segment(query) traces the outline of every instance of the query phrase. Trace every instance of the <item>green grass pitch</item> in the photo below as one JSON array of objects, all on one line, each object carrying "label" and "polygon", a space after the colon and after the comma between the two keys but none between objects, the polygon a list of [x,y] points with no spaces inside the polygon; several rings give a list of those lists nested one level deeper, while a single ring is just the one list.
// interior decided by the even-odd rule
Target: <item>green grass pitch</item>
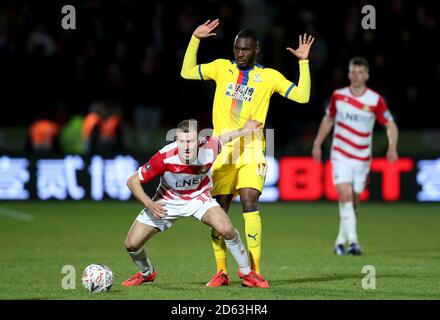
[{"label": "green grass pitch", "polygon": [[[325,202],[305,204],[292,203],[260,204],[263,226],[263,245],[262,272],[270,282],[271,289],[241,288],[235,263],[230,255],[228,261],[231,283],[229,287],[208,288],[204,285],[215,271],[213,253],[211,249],[209,228],[193,218],[181,219],[168,231],[153,238],[147,245],[149,254],[158,274],[156,281],[133,288],[124,288],[119,284],[137,270],[124,249],[123,242],[127,231],[142,206],[133,202],[5,202],[0,204],[0,299],[174,299],[206,300],[217,299],[284,299],[440,299],[440,206],[436,204],[425,205],[408,203],[383,204],[363,203],[358,216],[358,233],[365,255],[358,257],[338,257],[333,254],[332,249],[338,226],[337,204]],[[114,271],[115,281],[111,292],[94,294],[87,293],[80,284],[80,276],[83,269],[91,263],[104,263]],[[64,290],[61,285],[64,275],[61,271],[64,265],[73,265],[76,270],[76,289]],[[376,269],[376,289],[362,289],[362,267],[370,264]],[[234,204],[230,213],[232,220],[244,239],[244,228],[239,206]],[[11,211],[30,214],[34,218],[29,223],[11,217]]]}]

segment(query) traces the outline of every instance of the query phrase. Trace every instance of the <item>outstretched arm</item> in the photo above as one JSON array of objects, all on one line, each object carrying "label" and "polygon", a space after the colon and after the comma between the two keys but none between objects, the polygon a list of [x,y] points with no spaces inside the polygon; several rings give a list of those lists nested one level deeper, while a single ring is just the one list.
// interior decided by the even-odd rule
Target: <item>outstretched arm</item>
[{"label": "outstretched arm", "polygon": [[322,120],[315,139],[313,143],[312,153],[312,157],[318,162],[321,162],[322,152],[321,146],[323,142],[330,132],[333,126],[334,120],[334,118],[328,115],[325,115]]},{"label": "outstretched arm", "polygon": [[197,65],[197,53],[200,41],[200,39],[208,38],[217,35],[211,32],[219,25],[219,18],[212,21],[208,20],[203,24],[196,28],[192,36],[189,44],[186,51],[181,71],[181,76],[186,79],[190,79],[199,80],[201,79]]},{"label": "outstretched arm", "polygon": [[387,157],[388,161],[393,162],[397,161],[398,157],[397,148],[398,134],[398,130],[397,126],[394,121],[388,121],[385,125],[387,129],[388,145]]},{"label": "outstretched arm", "polygon": [[262,123],[251,119],[251,117],[249,117],[243,127],[239,129],[230,131],[220,135],[218,138],[221,141],[222,145],[231,141],[239,137],[245,136],[250,133],[262,129],[263,125]]},{"label": "outstretched arm", "polygon": [[300,75],[298,85],[294,87],[291,91],[286,94],[286,97],[290,99],[299,103],[307,103],[310,97],[311,83],[308,57],[310,52],[310,49],[313,43],[315,38],[310,35],[304,34],[304,36],[299,35],[299,44],[298,49],[295,50],[289,47],[285,48],[290,52],[299,59],[299,63]]}]

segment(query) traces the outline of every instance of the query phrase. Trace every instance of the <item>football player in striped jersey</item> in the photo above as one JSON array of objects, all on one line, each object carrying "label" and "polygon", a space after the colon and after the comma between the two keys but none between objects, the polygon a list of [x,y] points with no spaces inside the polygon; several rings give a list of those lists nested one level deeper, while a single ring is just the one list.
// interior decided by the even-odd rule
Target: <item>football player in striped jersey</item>
[{"label": "football player in striped jersey", "polygon": [[[251,270],[247,252],[241,240],[238,232],[233,226],[228,216],[211,195],[212,183],[212,168],[217,156],[221,151],[223,143],[257,131],[261,129],[262,124],[249,118],[241,128],[216,137],[198,137],[198,128],[196,120],[184,120],[178,125],[176,133],[177,141],[167,145],[159,151],[135,173],[128,179],[128,186],[138,200],[143,204],[144,208],[133,223],[128,233],[125,243],[126,250],[139,269],[137,273],[122,283],[123,286],[136,286],[146,282],[154,281],[156,273],[144,247],[145,243],[158,232],[164,231],[171,227],[175,221],[181,218],[192,216],[215,229],[224,237],[227,246],[239,266],[238,273],[244,286],[264,288],[270,287],[268,282],[259,274]],[[153,200],[144,191],[141,184],[146,183],[160,176],[160,184]]]},{"label": "football player in striped jersey", "polygon": [[[348,77],[350,82],[349,86],[335,90],[332,95],[325,115],[322,120],[313,144],[312,155],[315,160],[320,162],[322,153],[321,147],[323,142],[334,126],[332,144],[330,157],[332,166],[333,182],[337,190],[339,201],[339,212],[340,218],[339,231],[334,248],[336,254],[342,256],[347,254],[358,255],[363,254],[357,237],[356,224],[356,213],[360,200],[360,196],[366,185],[369,173],[372,154],[372,137],[374,124],[376,120],[387,129],[388,143],[387,159],[394,163],[398,158],[397,149],[398,129],[389,110],[382,96],[365,85],[369,77],[369,66],[367,60],[361,57],[355,57],[349,61],[349,70]],[[347,252],[345,245],[348,241],[349,247]]]}]

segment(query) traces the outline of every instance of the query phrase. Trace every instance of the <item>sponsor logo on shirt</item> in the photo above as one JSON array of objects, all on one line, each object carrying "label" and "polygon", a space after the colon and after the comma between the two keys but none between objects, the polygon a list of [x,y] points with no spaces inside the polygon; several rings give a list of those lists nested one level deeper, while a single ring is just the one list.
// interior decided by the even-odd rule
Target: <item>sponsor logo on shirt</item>
[{"label": "sponsor logo on shirt", "polygon": [[200,184],[200,183],[202,179],[198,177],[199,178],[193,178],[178,180],[176,182],[176,188],[180,188],[192,186]]},{"label": "sponsor logo on shirt", "polygon": [[255,91],[255,88],[240,84],[238,84],[230,83],[227,87],[227,89],[225,93],[225,95],[230,97],[234,99],[243,101],[250,102]]},{"label": "sponsor logo on shirt", "polygon": [[341,120],[347,120],[357,122],[364,122],[369,121],[369,119],[370,117],[359,114],[355,114],[347,112],[343,114],[342,113]]}]

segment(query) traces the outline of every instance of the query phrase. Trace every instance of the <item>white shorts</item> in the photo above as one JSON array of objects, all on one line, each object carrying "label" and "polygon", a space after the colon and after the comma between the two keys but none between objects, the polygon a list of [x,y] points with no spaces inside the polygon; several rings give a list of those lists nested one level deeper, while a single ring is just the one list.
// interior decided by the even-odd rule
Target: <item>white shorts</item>
[{"label": "white shorts", "polygon": [[344,183],[348,183],[352,184],[354,192],[360,194],[364,190],[367,183],[369,173],[370,169],[370,163],[360,163],[352,161],[347,161],[335,160],[331,159],[332,167],[333,181],[335,185]]},{"label": "white shorts", "polygon": [[209,196],[203,195],[191,200],[186,200],[180,199],[172,200],[160,199],[159,201],[165,204],[164,208],[167,210],[167,216],[163,218],[156,218],[148,208],[144,208],[137,217],[136,220],[144,224],[155,227],[161,230],[162,232],[168,229],[172,226],[173,222],[181,218],[192,216],[200,220],[201,220],[205,213],[211,208],[219,205],[216,200]]}]

